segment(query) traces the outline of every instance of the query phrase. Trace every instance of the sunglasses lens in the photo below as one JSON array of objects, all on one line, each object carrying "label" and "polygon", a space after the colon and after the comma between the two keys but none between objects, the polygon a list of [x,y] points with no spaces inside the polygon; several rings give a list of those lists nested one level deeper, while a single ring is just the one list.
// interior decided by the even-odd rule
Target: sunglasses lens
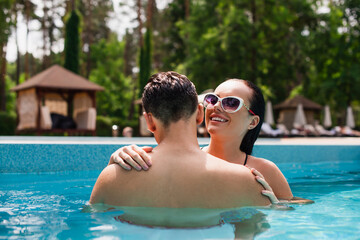
[{"label": "sunglasses lens", "polygon": [[206,95],[204,99],[204,105],[206,108],[209,104],[214,105],[217,103],[218,99],[215,95],[209,94],[210,95]]},{"label": "sunglasses lens", "polygon": [[236,111],[241,103],[240,100],[232,97],[227,97],[222,100],[222,104],[225,111],[232,112]]}]

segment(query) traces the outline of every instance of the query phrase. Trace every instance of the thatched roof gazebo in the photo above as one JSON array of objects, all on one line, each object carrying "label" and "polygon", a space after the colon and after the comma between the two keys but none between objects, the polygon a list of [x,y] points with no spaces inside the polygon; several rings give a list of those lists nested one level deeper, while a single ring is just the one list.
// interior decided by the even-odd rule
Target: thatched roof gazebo
[{"label": "thatched roof gazebo", "polygon": [[69,71],[58,65],[54,65],[24,82],[11,89],[17,93],[17,107],[18,123],[16,133],[35,131],[38,135],[44,132],[66,132],[70,135],[84,133],[90,133],[95,136],[96,124],[96,91],[102,91],[104,88],[74,73]]},{"label": "thatched roof gazebo", "polygon": [[285,125],[288,129],[292,129],[294,121],[297,108],[299,104],[302,104],[305,113],[306,121],[309,124],[314,124],[315,122],[315,115],[321,112],[322,106],[300,95],[298,95],[294,97],[274,106],[274,110],[279,111],[278,123],[281,123]]}]

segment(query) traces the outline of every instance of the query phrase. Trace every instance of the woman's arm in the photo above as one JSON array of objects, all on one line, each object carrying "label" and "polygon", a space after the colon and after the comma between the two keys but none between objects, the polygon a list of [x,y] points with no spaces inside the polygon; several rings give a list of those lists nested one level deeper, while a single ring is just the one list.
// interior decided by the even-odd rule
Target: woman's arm
[{"label": "woman's arm", "polygon": [[266,181],[271,187],[277,198],[283,200],[291,200],[293,197],[290,187],[285,177],[277,166],[272,162],[268,160],[260,158],[256,158],[254,157],[246,164],[250,167],[254,168],[260,172],[263,176]]}]

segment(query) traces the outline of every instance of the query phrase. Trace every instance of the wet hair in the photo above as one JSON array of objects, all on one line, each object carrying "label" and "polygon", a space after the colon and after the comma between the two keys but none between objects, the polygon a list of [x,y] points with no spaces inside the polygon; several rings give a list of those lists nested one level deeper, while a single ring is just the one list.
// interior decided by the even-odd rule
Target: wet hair
[{"label": "wet hair", "polygon": [[229,79],[228,81],[240,81],[242,82],[252,90],[252,95],[249,100],[250,105],[249,107],[255,114],[259,116],[260,119],[258,125],[254,128],[248,131],[245,135],[241,143],[240,148],[241,151],[247,153],[245,154],[251,155],[253,148],[254,144],[258,137],[264,120],[265,108],[265,103],[263,95],[259,87],[258,87],[253,83],[252,82],[247,80],[233,79]]},{"label": "wet hair", "polygon": [[152,113],[154,117],[158,119],[167,127],[172,123],[182,119],[188,120],[195,111],[196,111],[198,103],[197,93],[194,85],[186,76],[172,71],[167,72],[162,72],[152,75],[144,89],[142,97],[143,107],[147,113]]}]

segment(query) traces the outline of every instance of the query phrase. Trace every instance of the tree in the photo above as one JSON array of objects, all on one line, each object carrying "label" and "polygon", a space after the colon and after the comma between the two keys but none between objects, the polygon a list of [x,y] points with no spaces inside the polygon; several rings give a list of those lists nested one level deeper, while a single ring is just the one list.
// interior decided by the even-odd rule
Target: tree
[{"label": "tree", "polygon": [[141,98],[142,90],[145,86],[151,74],[152,64],[152,24],[153,8],[154,4],[153,0],[149,0],[148,3],[147,10],[147,14],[146,31],[143,46],[142,44],[140,50],[139,71],[139,94]]},{"label": "tree", "polygon": [[161,13],[159,22],[162,23],[158,25],[156,30],[160,32],[157,40],[154,41],[154,50],[159,49],[162,51],[156,54],[160,58],[159,62],[162,63],[157,66],[165,71],[171,70],[175,70],[178,66],[184,63],[186,55],[186,50],[185,41],[182,37],[181,33],[183,24],[188,16],[189,12],[189,1],[187,0],[185,1],[185,5],[183,1],[175,0],[169,4],[169,6]]},{"label": "tree", "polygon": [[115,34],[110,36],[109,40],[102,39],[97,43],[92,45],[92,61],[96,62],[94,69],[91,71],[89,79],[92,81],[97,83],[105,88],[105,91],[97,93],[97,110],[100,115],[115,117],[125,119],[128,117],[130,105],[131,105],[132,91],[132,82],[131,77],[127,77],[121,70],[124,69],[124,61],[122,57],[124,54],[125,41],[119,42],[118,41]]},{"label": "tree", "polygon": [[75,73],[79,73],[79,29],[80,19],[76,11],[72,10],[70,17],[67,22],[66,25],[65,51],[65,60],[64,67],[69,70]]},{"label": "tree", "polygon": [[360,72],[359,68],[360,56],[360,47],[359,43],[360,39],[359,33],[360,27],[360,1],[352,0],[330,3],[329,7],[330,11],[321,15],[319,23],[314,31],[310,32],[310,37],[313,44],[309,46],[309,55],[313,65],[311,79],[309,86],[309,95],[318,102],[324,104],[329,104],[337,118],[337,124],[344,124],[345,120],[345,110],[348,105],[359,99],[360,93]]},{"label": "tree", "polygon": [[6,111],[6,76],[6,67],[7,63],[6,56],[6,50],[8,39],[10,35],[12,22],[11,21],[11,8],[13,1],[11,0],[2,0],[0,6],[1,9],[0,14],[0,111]]},{"label": "tree", "polygon": [[88,77],[95,63],[91,61],[91,48],[92,44],[97,42],[101,39],[107,39],[110,34],[110,29],[107,24],[110,19],[110,15],[113,11],[113,2],[110,0],[80,0],[78,6],[78,10],[83,17],[83,29],[81,35],[81,39],[83,47],[83,51],[84,55],[82,57],[83,61],[82,72],[84,76]]},{"label": "tree", "polygon": [[193,1],[191,7],[191,13],[187,21],[175,23],[179,26],[182,39],[185,43],[187,54],[183,63],[185,71],[194,82],[199,92],[206,89],[215,87],[221,82],[229,78],[240,78],[251,80],[260,86],[265,85],[269,86],[275,97],[274,102],[284,101],[290,91],[308,78],[308,69],[309,65],[304,50],[307,40],[303,33],[306,28],[310,28],[316,19],[311,1],[260,1],[244,0],[242,1]]}]

